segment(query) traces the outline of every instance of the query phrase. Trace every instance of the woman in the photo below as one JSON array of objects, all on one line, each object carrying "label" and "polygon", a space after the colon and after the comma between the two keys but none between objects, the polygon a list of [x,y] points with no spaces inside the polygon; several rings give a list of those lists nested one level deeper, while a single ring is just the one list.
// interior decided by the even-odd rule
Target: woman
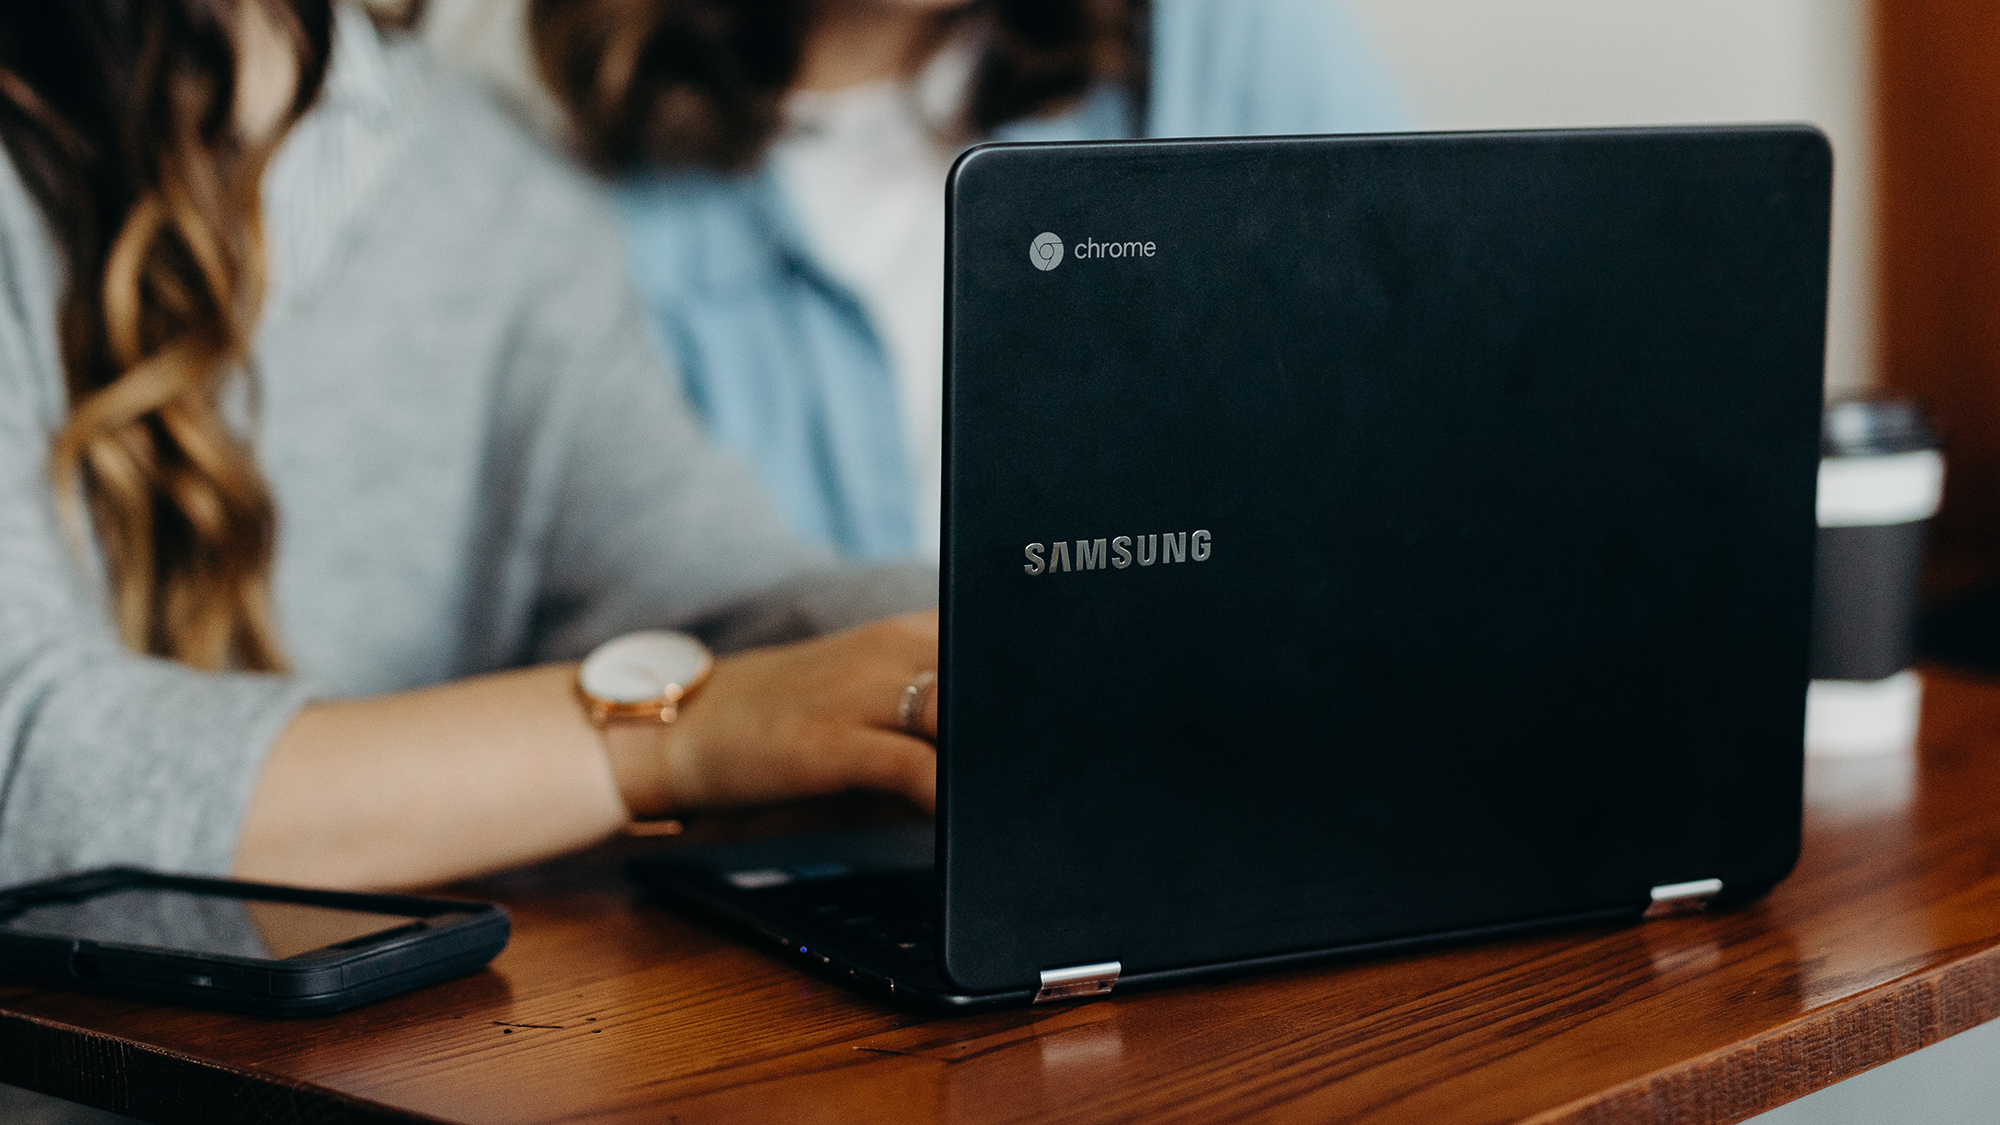
[{"label": "woman", "polygon": [[873,785],[930,801],[936,770],[920,688],[935,663],[935,620],[928,614],[723,658],[680,706],[600,729],[579,701],[573,664],[519,665],[577,655],[622,629],[681,622],[724,644],[785,637],[926,602],[935,590],[922,572],[843,574],[786,535],[739,465],[705,445],[649,345],[643,312],[622,283],[617,236],[584,186],[469,91],[434,78],[412,45],[385,42],[363,14],[322,0],[160,0],[147,4],[9,5],[0,21],[0,551],[0,884],[116,861],[338,887],[432,883],[583,846],[644,815]]},{"label": "woman", "polygon": [[[714,435],[752,460],[795,528],[861,558],[937,557],[940,513],[943,184],[951,159],[972,141],[1366,131],[1405,125],[1397,98],[1335,0],[613,0],[531,0],[531,38],[547,85],[568,109],[576,144],[592,163],[616,176],[639,287]],[[463,13],[496,0],[442,0],[440,37],[477,40],[490,27]]]}]

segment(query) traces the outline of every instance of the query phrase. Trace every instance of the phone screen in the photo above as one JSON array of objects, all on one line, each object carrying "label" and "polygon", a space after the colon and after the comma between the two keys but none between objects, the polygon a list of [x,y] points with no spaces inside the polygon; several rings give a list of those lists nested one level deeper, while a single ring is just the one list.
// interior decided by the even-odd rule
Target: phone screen
[{"label": "phone screen", "polygon": [[265,959],[285,959],[333,945],[409,927],[421,920],[415,917],[158,888],[125,888],[86,898],[38,904],[0,921],[0,928],[17,933],[143,946],[202,955],[218,955]]}]

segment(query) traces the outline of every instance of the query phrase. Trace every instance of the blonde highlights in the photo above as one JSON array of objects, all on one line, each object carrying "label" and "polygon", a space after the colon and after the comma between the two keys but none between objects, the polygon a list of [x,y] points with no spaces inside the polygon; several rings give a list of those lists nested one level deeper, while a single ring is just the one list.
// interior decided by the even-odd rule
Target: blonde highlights
[{"label": "blonde highlights", "polygon": [[[234,666],[273,671],[284,664],[270,608],[269,573],[275,541],[276,512],[252,452],[224,421],[221,405],[228,381],[244,370],[262,286],[262,252],[253,179],[264,161],[240,156],[218,185],[175,183],[189,170],[166,159],[161,190],[139,197],[112,244],[98,294],[106,349],[118,374],[101,386],[70,384],[71,410],[50,451],[50,470],[61,509],[76,534],[82,526],[79,498],[84,496],[108,573],[114,622],[127,646],[211,670]],[[72,374],[84,368],[75,352],[95,350],[82,340],[65,355]]]},{"label": "blonde highlights", "polygon": [[[48,214],[69,273],[58,321],[69,409],[49,452],[49,470],[64,523],[79,541],[92,532],[106,568],[113,622],[128,647],[207,669],[281,670],[285,663],[271,608],[270,574],[276,538],[276,510],[251,448],[224,415],[232,382],[248,377],[252,337],[265,282],[258,185],[275,142],[243,144],[234,133],[236,2],[186,0],[178,4],[49,5],[58,12],[8,18],[0,30],[0,99],[8,103],[0,124],[11,155]],[[260,2],[298,55],[300,82],[287,121],[307,104],[323,72],[330,30],[326,4]],[[38,67],[28,57],[37,49],[55,56]]]}]

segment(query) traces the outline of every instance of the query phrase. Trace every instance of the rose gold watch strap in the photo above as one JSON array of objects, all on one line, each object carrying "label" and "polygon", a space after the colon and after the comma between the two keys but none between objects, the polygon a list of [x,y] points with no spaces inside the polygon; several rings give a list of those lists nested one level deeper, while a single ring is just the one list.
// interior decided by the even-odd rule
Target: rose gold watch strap
[{"label": "rose gold watch strap", "polygon": [[664,817],[673,811],[673,790],[665,744],[669,724],[656,719],[612,720],[599,727],[619,793],[633,819],[642,820]]}]

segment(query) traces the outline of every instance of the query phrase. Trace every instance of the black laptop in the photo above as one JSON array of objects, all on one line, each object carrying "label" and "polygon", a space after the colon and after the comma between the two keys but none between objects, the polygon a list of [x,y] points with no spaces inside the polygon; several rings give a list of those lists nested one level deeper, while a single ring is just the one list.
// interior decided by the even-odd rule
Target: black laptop
[{"label": "black laptop", "polygon": [[1759,127],[986,146],[965,154],[950,175],[939,808],[931,825],[667,852],[636,864],[646,885],[735,923],[775,950],[923,1006],[956,1010],[1058,999],[1375,951],[1743,902],[1783,879],[1798,853],[1832,153],[1809,127]]}]

